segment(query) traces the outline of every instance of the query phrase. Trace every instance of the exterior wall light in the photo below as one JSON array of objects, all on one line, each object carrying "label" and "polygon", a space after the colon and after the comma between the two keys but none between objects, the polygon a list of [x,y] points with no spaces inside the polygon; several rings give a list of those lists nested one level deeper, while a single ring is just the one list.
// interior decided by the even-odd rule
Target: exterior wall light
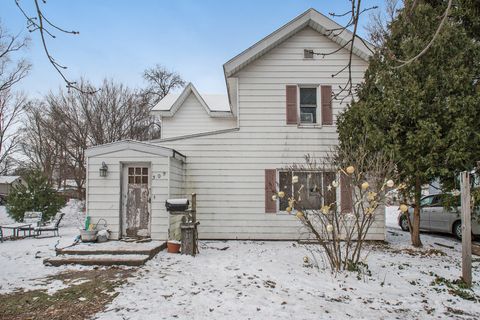
[{"label": "exterior wall light", "polygon": [[108,173],[108,167],[105,162],[102,162],[102,164],[99,170],[100,177],[106,177]]}]

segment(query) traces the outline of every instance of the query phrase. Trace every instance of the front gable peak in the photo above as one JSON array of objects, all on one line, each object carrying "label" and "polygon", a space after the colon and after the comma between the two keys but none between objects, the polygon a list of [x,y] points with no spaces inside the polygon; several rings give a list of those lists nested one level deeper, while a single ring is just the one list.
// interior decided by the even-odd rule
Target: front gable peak
[{"label": "front gable peak", "polygon": [[[262,56],[304,28],[309,27],[327,37],[342,47],[352,38],[352,32],[348,30],[344,30],[340,33],[328,32],[330,30],[341,28],[339,24],[312,8],[311,8],[250,47],[224,64],[223,66],[226,79],[232,76],[249,64]],[[353,53],[367,62],[372,53],[372,46],[362,39],[358,39],[354,42]],[[349,50],[349,45],[344,49]]]}]

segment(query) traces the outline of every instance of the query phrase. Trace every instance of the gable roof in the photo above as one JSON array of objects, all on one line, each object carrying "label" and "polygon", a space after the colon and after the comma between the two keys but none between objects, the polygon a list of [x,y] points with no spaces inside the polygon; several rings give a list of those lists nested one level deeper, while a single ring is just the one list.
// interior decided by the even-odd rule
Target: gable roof
[{"label": "gable roof", "polygon": [[168,157],[172,157],[179,158],[179,160],[185,161],[186,157],[180,153],[173,149],[147,142],[142,141],[130,140],[126,140],[118,141],[114,142],[91,147],[87,149],[85,153],[88,158],[96,156],[108,154],[114,152],[125,150],[132,150],[156,155]]},{"label": "gable roof", "polygon": [[20,176],[0,176],[0,184],[10,184],[17,180],[21,178]]},{"label": "gable roof", "polygon": [[201,95],[192,83],[188,83],[180,95],[170,94],[164,97],[157,105],[152,108],[152,111],[163,117],[173,117],[178,110],[179,110],[190,94],[193,94],[200,103],[210,117],[231,117],[232,115],[227,95]]},{"label": "gable roof", "polygon": [[[346,29],[339,34],[331,34],[327,36],[326,33],[330,30],[343,27],[341,25],[312,8],[311,8],[250,47],[227,62],[223,66],[226,79],[243,68],[298,32],[308,26],[324,35],[341,46],[345,45],[352,37],[352,32]],[[358,39],[354,42],[353,53],[364,60],[368,60],[372,53],[371,52],[372,45],[363,40]],[[344,49],[349,50],[349,45]]]}]

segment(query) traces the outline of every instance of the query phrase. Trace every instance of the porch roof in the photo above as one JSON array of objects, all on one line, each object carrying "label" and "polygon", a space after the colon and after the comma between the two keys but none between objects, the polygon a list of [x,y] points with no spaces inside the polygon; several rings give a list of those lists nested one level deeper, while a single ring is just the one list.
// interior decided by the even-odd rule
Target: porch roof
[{"label": "porch roof", "polygon": [[166,147],[156,144],[148,142],[132,140],[124,140],[120,141],[109,143],[88,148],[85,153],[87,158],[103,155],[119,151],[128,150],[133,150],[146,153],[153,154],[166,157],[172,157],[184,161],[186,160],[186,156],[182,154],[171,148]]}]

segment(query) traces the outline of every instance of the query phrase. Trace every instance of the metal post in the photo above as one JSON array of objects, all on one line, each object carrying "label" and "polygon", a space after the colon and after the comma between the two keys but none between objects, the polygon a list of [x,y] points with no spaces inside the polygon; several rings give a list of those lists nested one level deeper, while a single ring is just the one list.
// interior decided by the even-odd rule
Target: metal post
[{"label": "metal post", "polygon": [[471,266],[472,262],[471,241],[471,219],[470,196],[470,177],[469,172],[463,171],[460,176],[461,192],[461,208],[462,242],[462,278],[465,283],[470,287],[472,283],[472,277]]},{"label": "metal post", "polygon": [[197,244],[198,239],[196,215],[196,206],[197,208],[196,199],[196,193],[192,193],[192,221],[194,226],[193,235],[193,255],[195,256],[198,251],[198,242]]}]

